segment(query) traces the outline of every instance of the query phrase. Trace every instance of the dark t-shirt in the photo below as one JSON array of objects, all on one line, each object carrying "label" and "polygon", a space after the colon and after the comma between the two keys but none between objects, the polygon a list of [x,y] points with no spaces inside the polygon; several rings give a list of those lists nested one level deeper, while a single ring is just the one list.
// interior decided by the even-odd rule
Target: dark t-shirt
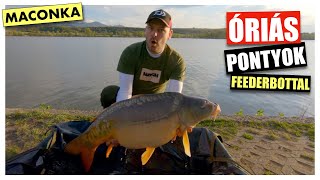
[{"label": "dark t-shirt", "polygon": [[134,75],[133,86],[133,90],[132,95],[141,94],[146,94],[161,93],[165,91],[166,85],[169,79],[175,79],[173,80],[183,81],[185,78],[185,74],[186,68],[184,60],[177,52],[168,45],[167,44],[163,52],[159,58],[155,58],[151,57],[147,51],[146,46],[146,42],[144,41],[142,42],[134,43],[126,48],[123,52],[120,58],[117,69],[120,72],[126,74]]}]

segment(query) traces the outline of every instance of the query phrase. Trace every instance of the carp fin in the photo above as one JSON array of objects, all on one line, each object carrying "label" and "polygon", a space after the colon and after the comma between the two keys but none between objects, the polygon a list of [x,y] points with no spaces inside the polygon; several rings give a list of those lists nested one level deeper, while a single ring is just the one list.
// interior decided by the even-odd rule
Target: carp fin
[{"label": "carp fin", "polygon": [[183,134],[183,144],[185,152],[186,155],[190,157],[191,157],[190,146],[188,135],[188,133],[186,129]]},{"label": "carp fin", "polygon": [[218,104],[212,115],[213,120],[215,120],[218,115],[220,114],[221,110],[220,106]]},{"label": "carp fin", "polygon": [[81,157],[84,168],[87,173],[89,171],[93,161],[96,148],[94,149],[82,149],[81,153]]},{"label": "carp fin", "polygon": [[67,153],[74,155],[78,155],[80,154],[83,165],[86,172],[88,172],[90,169],[91,165],[93,161],[94,156],[97,146],[93,148],[88,148],[81,143],[81,141],[83,141],[82,137],[78,137],[70,142],[66,145],[64,151]]},{"label": "carp fin", "polygon": [[141,156],[142,165],[144,165],[148,162],[152,155],[155,149],[156,148],[151,147],[147,147],[146,150]]},{"label": "carp fin", "polygon": [[106,158],[109,158],[111,152],[114,146],[111,144],[109,144],[109,145],[106,152]]}]

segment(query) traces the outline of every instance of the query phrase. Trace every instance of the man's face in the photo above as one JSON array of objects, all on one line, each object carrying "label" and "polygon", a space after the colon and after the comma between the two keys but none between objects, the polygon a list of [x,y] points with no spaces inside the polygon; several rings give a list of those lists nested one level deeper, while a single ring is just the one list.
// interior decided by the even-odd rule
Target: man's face
[{"label": "man's face", "polygon": [[154,19],[149,22],[148,22],[147,26],[145,30],[145,34],[147,46],[148,50],[152,53],[158,54],[162,52],[165,47],[167,40],[170,39],[173,33],[173,31],[162,22],[162,21],[158,19]]}]

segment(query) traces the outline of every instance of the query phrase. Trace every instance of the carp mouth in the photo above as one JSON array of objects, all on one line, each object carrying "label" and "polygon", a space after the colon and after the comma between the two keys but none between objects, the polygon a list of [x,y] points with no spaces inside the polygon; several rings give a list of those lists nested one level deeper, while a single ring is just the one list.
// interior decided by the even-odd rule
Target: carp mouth
[{"label": "carp mouth", "polygon": [[221,110],[220,106],[219,105],[218,103],[217,106],[215,106],[213,111],[211,115],[211,119],[215,120],[218,115],[220,114]]}]

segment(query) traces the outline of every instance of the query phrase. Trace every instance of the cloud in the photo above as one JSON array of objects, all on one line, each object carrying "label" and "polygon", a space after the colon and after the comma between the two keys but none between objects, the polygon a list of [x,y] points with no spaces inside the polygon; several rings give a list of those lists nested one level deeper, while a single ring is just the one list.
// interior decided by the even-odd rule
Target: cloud
[{"label": "cloud", "polygon": [[297,10],[301,11],[301,16],[302,32],[314,32],[315,20],[315,9],[312,5],[297,6],[289,5],[239,5],[235,6],[227,5],[119,5],[97,6],[85,6],[84,10],[85,12],[85,18],[95,21],[98,21],[107,25],[120,25],[132,27],[145,27],[145,22],[149,14],[156,9],[163,9],[171,14],[173,21],[173,28],[225,28],[226,26],[225,14],[229,11],[261,11],[284,10],[288,10],[290,11]]},{"label": "cloud", "polygon": [[315,6],[307,3],[298,5],[294,3],[288,3],[284,5],[276,5],[278,6],[272,5],[266,6],[267,11],[268,10],[272,10],[291,11],[300,11],[301,21],[301,31],[304,32],[315,32],[315,15],[316,11],[315,10]]},{"label": "cloud", "polygon": [[86,6],[87,13],[86,16],[88,16],[92,19],[95,18],[97,22],[98,21],[107,25],[121,25],[133,27],[144,27],[145,22],[150,12],[151,12],[157,8],[157,6],[149,6],[133,5],[129,6],[127,5],[113,5],[111,6]]},{"label": "cloud", "polygon": [[83,20],[87,23],[89,23],[96,22],[94,20],[90,19],[87,19]]}]

